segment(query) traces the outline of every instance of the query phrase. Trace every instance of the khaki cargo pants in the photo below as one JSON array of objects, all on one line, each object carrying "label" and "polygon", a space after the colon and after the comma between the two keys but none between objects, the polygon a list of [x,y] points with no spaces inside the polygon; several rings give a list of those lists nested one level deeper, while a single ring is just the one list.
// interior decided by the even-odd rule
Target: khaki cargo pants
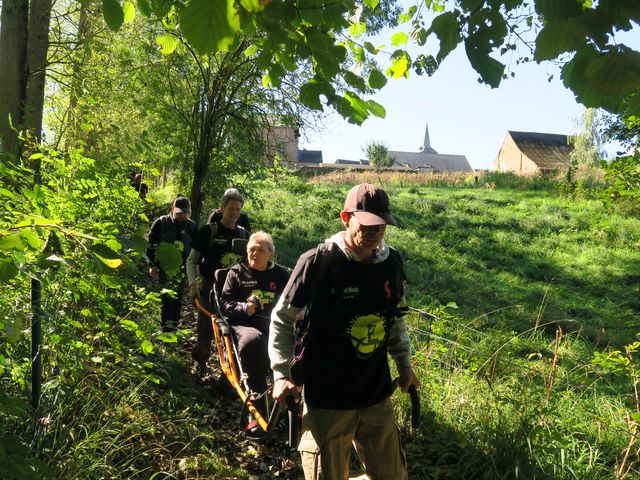
[{"label": "khaki cargo pants", "polygon": [[305,406],[302,421],[302,435],[298,449],[301,455],[305,480],[346,480],[349,476],[349,460],[352,443],[364,467],[367,477],[372,480],[407,480],[406,460],[398,429],[395,423],[391,401],[387,399],[377,404],[360,410],[337,410],[317,408]]}]

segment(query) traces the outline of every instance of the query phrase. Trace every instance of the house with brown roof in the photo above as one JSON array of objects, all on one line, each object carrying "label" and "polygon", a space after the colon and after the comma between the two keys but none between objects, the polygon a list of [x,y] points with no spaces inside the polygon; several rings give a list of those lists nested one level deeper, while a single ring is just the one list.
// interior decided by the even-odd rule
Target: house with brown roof
[{"label": "house with brown roof", "polygon": [[428,125],[426,125],[425,134],[422,145],[419,147],[417,152],[389,151],[389,155],[395,160],[393,166],[398,167],[406,167],[412,170],[431,172],[473,172],[473,169],[464,155],[439,154],[436,150],[432,148],[430,141]]},{"label": "house with brown roof", "polygon": [[508,131],[505,137],[499,152],[494,162],[495,170],[503,172],[513,172],[518,174],[529,175],[540,173],[550,173],[554,171],[564,171],[569,168],[571,160],[570,154],[574,150],[567,135],[529,132]]}]

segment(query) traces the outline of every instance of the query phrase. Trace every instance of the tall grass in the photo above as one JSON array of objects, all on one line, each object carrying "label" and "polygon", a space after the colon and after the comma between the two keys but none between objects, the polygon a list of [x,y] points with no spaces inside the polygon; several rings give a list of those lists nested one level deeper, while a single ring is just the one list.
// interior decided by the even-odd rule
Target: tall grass
[{"label": "tall grass", "polygon": [[[249,211],[258,226],[274,234],[282,263],[292,266],[298,254],[342,228],[337,219],[346,191],[354,184],[368,180],[383,186],[391,196],[393,212],[403,228],[388,228],[386,239],[404,254],[408,279],[408,301],[425,312],[407,317],[415,349],[414,362],[423,383],[424,427],[409,439],[410,478],[590,479],[631,478],[639,473],[636,452],[625,458],[625,450],[633,436],[625,416],[633,397],[633,384],[626,377],[605,371],[592,363],[594,352],[628,344],[638,328],[637,274],[639,263],[640,220],[605,209],[598,201],[557,196],[555,187],[545,179],[522,179],[511,176],[486,176],[477,183],[454,179],[444,187],[427,183],[445,181],[428,176],[426,184],[409,175],[343,173],[305,182],[291,178],[283,189],[273,186],[261,200],[259,209]],[[405,419],[408,399],[396,393],[399,417]]]}]

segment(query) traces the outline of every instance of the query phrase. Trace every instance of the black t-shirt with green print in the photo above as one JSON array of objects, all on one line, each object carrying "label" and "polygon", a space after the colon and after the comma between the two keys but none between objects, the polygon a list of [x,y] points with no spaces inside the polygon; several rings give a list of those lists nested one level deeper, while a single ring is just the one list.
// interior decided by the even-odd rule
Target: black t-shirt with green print
[{"label": "black t-shirt with green print", "polygon": [[[233,325],[246,325],[255,327],[266,333],[270,323],[270,315],[289,278],[289,273],[279,265],[271,263],[267,270],[259,271],[251,268],[245,260],[233,267],[228,272],[221,296],[221,308],[223,315],[229,319],[229,323]],[[252,316],[247,315],[246,308],[247,299],[254,295],[259,296],[263,309]]]},{"label": "black t-shirt with green print", "polygon": [[[364,264],[349,259],[335,244],[327,251],[311,250],[301,256],[283,293],[289,304],[295,307],[308,307],[309,331],[305,341],[304,364],[305,400],[309,405],[320,408],[339,409],[356,409],[369,407],[387,398],[392,393],[392,383],[387,357],[387,344],[389,332],[398,311],[398,307],[403,295],[404,272],[401,257],[397,251],[390,249],[389,257],[380,263]],[[325,255],[326,266],[322,267],[315,261],[318,255]]]},{"label": "black t-shirt with green print", "polygon": [[[200,265],[200,274],[212,283],[215,270],[222,268],[229,268],[239,261],[240,257],[232,251],[232,242],[234,238],[248,239],[249,233],[242,227],[237,225],[232,229],[227,228],[219,222],[215,222],[201,227],[195,237],[192,244],[192,248],[198,251],[203,256]],[[212,236],[212,227],[214,230]]]}]

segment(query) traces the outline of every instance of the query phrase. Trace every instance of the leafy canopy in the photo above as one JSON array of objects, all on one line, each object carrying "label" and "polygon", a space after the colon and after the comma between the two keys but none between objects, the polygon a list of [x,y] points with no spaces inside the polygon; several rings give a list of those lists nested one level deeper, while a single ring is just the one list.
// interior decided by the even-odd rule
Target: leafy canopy
[{"label": "leafy canopy", "polygon": [[[398,17],[399,30],[393,34],[387,47],[396,48],[391,53],[361,40],[380,12],[389,11],[390,0],[345,0],[334,2],[319,0],[179,0],[150,0],[138,0],[138,9],[143,15],[156,17],[168,25],[173,25],[192,47],[201,53],[232,49],[242,41],[251,42],[259,66],[271,78],[282,77],[282,67],[292,72],[298,65],[311,64],[312,78],[301,89],[301,101],[310,108],[318,110],[329,104],[351,122],[361,124],[371,113],[382,117],[385,111],[360,98],[362,88],[348,88],[362,83],[353,81],[353,73],[368,60],[386,58],[386,76],[396,78],[408,76],[411,72],[432,74],[451,51],[462,43],[469,60],[483,82],[495,88],[506,75],[505,64],[496,56],[511,55],[521,45],[530,50],[531,54],[519,54],[518,61],[558,61],[562,63],[562,81],[586,107],[602,107],[612,112],[640,114],[640,53],[617,40],[614,34],[634,29],[640,20],[640,4],[635,0],[536,0],[532,3],[524,0],[462,0],[455,2],[440,0],[424,0],[411,7]],[[117,0],[103,0],[103,13],[109,26],[116,30],[132,14]],[[385,83],[378,74],[370,74],[366,84],[373,90],[381,88]],[[432,36],[439,44],[439,50],[431,52],[433,42],[426,44]],[[347,87],[345,93],[332,87],[345,83]],[[410,53],[416,45],[420,51],[414,58]],[[427,26],[426,15],[433,18]]]}]

